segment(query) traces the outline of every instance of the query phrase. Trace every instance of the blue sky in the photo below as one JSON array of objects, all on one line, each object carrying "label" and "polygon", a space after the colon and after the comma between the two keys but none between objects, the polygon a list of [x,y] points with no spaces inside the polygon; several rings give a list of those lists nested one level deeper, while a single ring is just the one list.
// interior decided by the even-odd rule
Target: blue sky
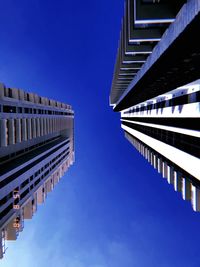
[{"label": "blue sky", "polygon": [[162,267],[200,267],[199,244],[199,236],[200,214],[194,213],[189,202],[183,201],[180,194],[175,192],[171,186],[162,178],[126,140],[120,127],[119,114],[113,112],[109,105],[109,95],[119,36],[121,19],[123,12],[123,0],[79,1],[59,0],[55,1],[39,0],[8,0],[0,2],[1,11],[0,26],[1,39],[0,44],[0,80],[8,86],[16,87],[35,92],[44,96],[72,104],[75,111],[75,137],[76,161],[54,190],[48,197],[44,205],[38,207],[38,211],[31,221],[25,221],[25,227],[16,242],[9,242],[7,251],[4,258],[0,263],[4,267],[47,267]]}]

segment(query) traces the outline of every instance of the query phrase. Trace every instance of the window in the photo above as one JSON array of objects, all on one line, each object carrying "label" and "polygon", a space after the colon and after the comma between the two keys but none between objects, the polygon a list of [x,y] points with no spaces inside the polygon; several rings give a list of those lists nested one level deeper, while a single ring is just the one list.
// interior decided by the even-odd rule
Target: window
[{"label": "window", "polygon": [[12,106],[5,106],[7,105],[3,106],[3,112],[8,113],[16,113],[16,107]]},{"label": "window", "polygon": [[22,107],[18,107],[18,113],[22,113]]}]

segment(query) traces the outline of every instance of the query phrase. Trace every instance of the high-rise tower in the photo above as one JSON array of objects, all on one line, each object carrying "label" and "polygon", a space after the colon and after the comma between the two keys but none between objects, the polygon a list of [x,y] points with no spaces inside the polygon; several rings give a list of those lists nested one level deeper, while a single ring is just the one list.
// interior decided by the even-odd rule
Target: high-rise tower
[{"label": "high-rise tower", "polygon": [[185,1],[127,0],[125,4],[125,10],[122,22],[122,27],[110,95],[110,103],[115,111],[121,111],[121,125],[127,138],[140,152],[167,180],[178,191],[182,192],[183,199],[191,200],[194,210],[200,210],[200,131],[200,102],[200,41],[197,35],[200,24],[200,1],[192,0]]},{"label": "high-rise tower", "polygon": [[37,208],[37,204],[43,203],[47,195],[54,187],[67,170],[74,160],[74,129],[73,125],[74,119],[74,113],[71,106],[63,103],[39,96],[33,93],[28,93],[22,90],[13,88],[7,88],[4,84],[0,84],[0,259],[5,252],[5,240],[15,240],[19,232],[23,230],[24,219],[31,219]]}]

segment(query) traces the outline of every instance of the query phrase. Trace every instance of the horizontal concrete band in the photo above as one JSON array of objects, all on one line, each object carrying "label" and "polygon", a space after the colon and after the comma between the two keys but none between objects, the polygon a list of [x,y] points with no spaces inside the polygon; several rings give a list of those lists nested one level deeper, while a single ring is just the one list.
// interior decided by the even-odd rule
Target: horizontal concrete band
[{"label": "horizontal concrete band", "polygon": [[173,162],[184,170],[189,173],[197,179],[200,180],[200,159],[182,151],[169,145],[144,134],[131,128],[124,125],[120,126],[126,131],[151,147],[156,151]]}]

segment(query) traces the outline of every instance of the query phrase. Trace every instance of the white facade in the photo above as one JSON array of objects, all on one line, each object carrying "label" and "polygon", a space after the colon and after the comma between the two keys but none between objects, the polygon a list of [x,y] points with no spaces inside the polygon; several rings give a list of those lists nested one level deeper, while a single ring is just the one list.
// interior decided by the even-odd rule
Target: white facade
[{"label": "white facade", "polygon": [[[158,96],[145,102],[140,103],[125,110],[121,111],[121,116],[122,128],[126,133],[126,138],[129,134],[131,135],[127,138],[160,173],[167,179],[168,183],[173,184],[175,191],[182,192],[182,196],[184,200],[190,200],[195,211],[200,211],[199,206],[200,208],[200,173],[199,142],[200,132],[198,128],[198,122],[200,117],[198,97],[200,90],[200,79],[192,83],[176,89],[167,93],[167,94]],[[182,101],[186,101],[180,105],[173,105],[174,102]],[[141,147],[147,150],[151,152],[141,152]],[[154,161],[151,157],[156,154]],[[145,156],[149,153],[150,153],[150,156]],[[163,157],[166,162],[163,162]],[[192,126],[192,120],[193,122],[194,126]]]}]

